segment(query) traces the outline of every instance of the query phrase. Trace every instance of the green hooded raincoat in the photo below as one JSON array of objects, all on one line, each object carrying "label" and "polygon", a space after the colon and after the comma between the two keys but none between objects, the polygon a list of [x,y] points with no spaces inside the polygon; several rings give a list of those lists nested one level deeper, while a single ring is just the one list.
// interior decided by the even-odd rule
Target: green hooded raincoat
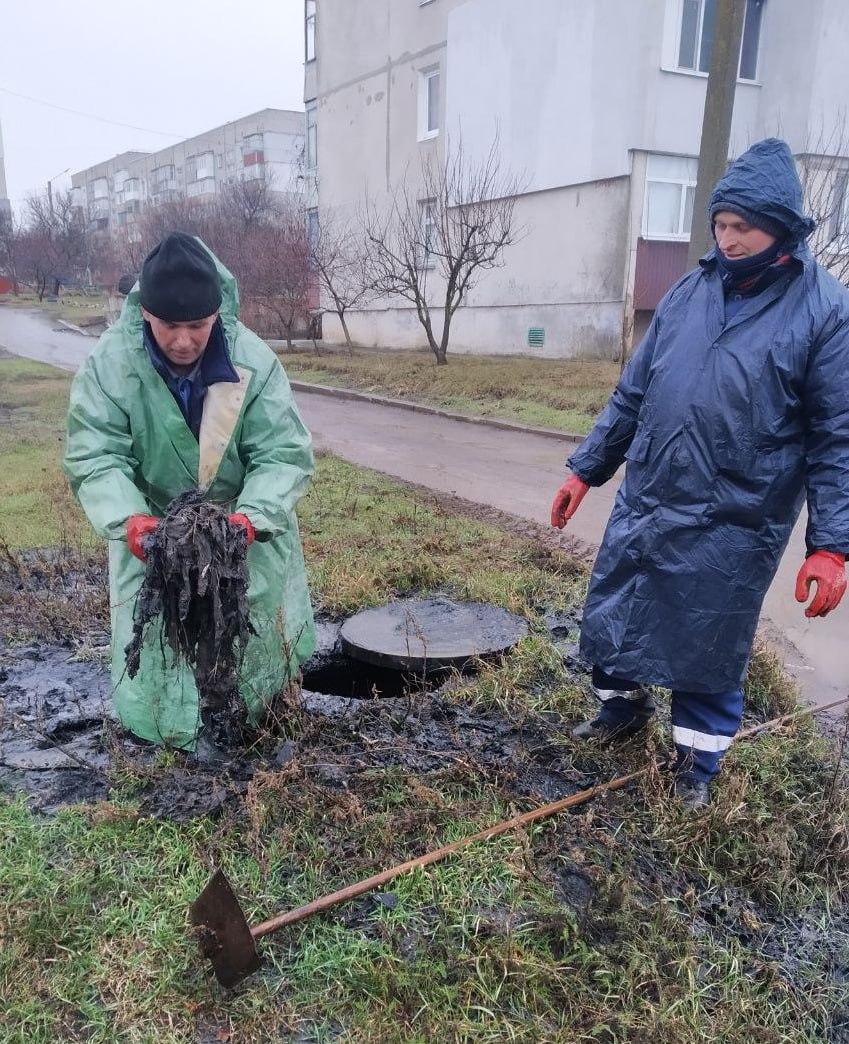
[{"label": "green hooded raincoat", "polygon": [[137,676],[131,681],[125,671],[125,648],[131,639],[135,603],[145,567],[127,548],[125,525],[136,514],[162,516],[173,497],[198,486],[207,488],[209,499],[250,518],[258,534],[247,555],[250,574],[249,607],[256,635],[248,642],[239,683],[253,721],[260,719],[264,708],[314,650],[314,628],[295,507],[308,485],[313,469],[311,439],[298,414],[285,373],[273,352],[238,320],[238,294],[234,278],[216,259],[222,286],[221,316],[230,356],[241,382],[211,384],[207,390],[199,440],[195,439],[168,387],[153,367],[143,342],[143,322],[137,288],[128,295],[119,322],[107,331],[75,379],[71,388],[65,468],[75,495],[98,534],[109,541],[113,700],[120,722],[138,736],[159,743],[192,750],[200,722],[197,691],[190,670],[175,666],[154,625],[149,628]]}]

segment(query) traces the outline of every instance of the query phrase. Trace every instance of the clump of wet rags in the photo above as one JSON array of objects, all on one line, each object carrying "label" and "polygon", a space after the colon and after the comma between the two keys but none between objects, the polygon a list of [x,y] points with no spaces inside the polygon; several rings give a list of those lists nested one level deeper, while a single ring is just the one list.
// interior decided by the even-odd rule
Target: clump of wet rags
[{"label": "clump of wet rags", "polygon": [[184,663],[193,671],[199,695],[201,718],[208,735],[216,744],[231,746],[242,740],[248,711],[239,691],[238,677],[241,660],[249,635],[254,633],[248,611],[247,531],[241,526],[230,524],[225,508],[205,500],[202,490],[191,490],[171,502],[161,523],[145,543],[146,571],[135,609],[133,638],[126,649],[127,672],[132,679],[138,673],[143,640],[150,624],[161,618],[162,635],[178,663]]}]

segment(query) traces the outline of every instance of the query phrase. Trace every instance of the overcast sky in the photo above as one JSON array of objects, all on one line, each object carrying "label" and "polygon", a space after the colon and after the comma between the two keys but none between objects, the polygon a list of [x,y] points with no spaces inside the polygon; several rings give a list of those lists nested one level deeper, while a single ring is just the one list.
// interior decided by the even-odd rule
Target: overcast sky
[{"label": "overcast sky", "polygon": [[[48,179],[53,179],[54,190],[70,187],[70,174],[130,149],[153,151],[266,107],[303,110],[303,0],[106,0],[0,0],[0,110],[8,194],[17,209],[29,192],[45,192]],[[88,114],[83,116],[53,106]]]}]

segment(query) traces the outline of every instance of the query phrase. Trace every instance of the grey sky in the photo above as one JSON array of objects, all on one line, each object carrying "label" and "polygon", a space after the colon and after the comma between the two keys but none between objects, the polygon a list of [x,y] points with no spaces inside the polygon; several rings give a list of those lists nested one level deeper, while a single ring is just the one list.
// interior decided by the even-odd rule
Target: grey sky
[{"label": "grey sky", "polygon": [[[119,0],[40,0],[2,4],[0,19],[0,111],[3,135],[8,194],[17,209],[29,192],[45,192],[47,179],[53,179],[54,190],[70,187],[70,174],[129,149],[152,151],[265,107],[303,110],[303,0],[142,0],[137,4]],[[27,96],[146,130],[117,126],[15,96]],[[66,167],[71,172],[56,179]]]}]

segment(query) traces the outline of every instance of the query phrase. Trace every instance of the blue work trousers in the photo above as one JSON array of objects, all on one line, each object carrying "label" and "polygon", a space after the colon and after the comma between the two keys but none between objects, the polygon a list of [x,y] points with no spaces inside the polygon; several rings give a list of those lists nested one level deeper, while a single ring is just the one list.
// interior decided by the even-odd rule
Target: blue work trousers
[{"label": "blue work trousers", "polygon": [[[671,703],[672,731],[677,753],[676,775],[708,782],[716,776],[722,756],[731,744],[742,720],[743,702],[742,688],[710,695],[673,689]],[[651,715],[651,698],[647,690],[639,683],[609,675],[594,666],[592,677],[593,688],[602,703],[597,721],[614,729],[620,729],[645,722]]]}]

